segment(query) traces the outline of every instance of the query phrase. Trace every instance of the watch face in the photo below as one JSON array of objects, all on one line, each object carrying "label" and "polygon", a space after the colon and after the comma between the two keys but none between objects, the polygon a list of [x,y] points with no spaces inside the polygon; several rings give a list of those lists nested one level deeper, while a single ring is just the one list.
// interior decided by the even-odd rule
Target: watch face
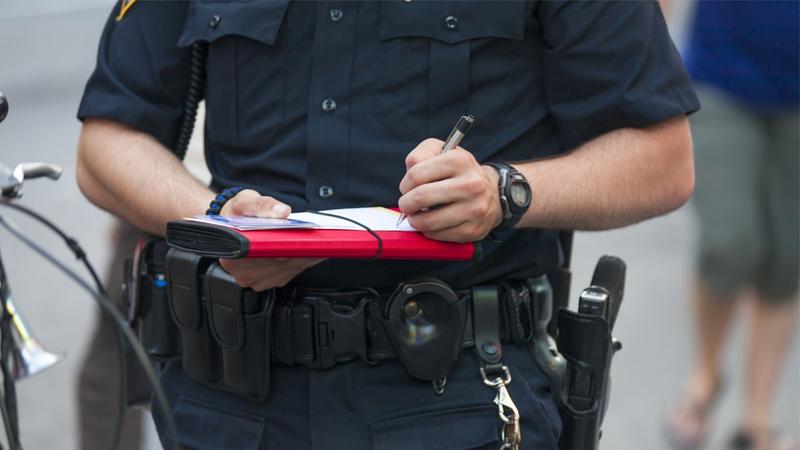
[{"label": "watch face", "polygon": [[519,207],[524,207],[528,205],[530,201],[530,191],[528,187],[523,183],[519,182],[512,183],[510,191],[511,195],[511,199],[514,204]]}]

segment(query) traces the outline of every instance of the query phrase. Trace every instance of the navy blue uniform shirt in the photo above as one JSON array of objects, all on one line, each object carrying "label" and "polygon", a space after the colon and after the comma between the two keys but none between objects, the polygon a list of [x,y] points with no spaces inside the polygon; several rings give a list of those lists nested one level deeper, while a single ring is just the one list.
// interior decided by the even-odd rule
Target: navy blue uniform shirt
[{"label": "navy blue uniform shirt", "polygon": [[[608,131],[623,127],[641,127],[697,110],[698,102],[655,1],[569,2],[462,2],[393,0],[361,2],[214,1],[202,2],[137,2],[120,22],[110,17],[100,44],[97,68],[88,83],[78,114],[79,118],[100,117],[115,120],[151,134],[169,148],[175,143],[188,85],[191,45],[198,41],[208,42],[205,144],[206,158],[216,189],[242,184],[283,201],[298,210],[397,204],[406,154],[427,137],[445,138],[461,113],[476,115],[476,124],[461,144],[480,160],[525,161],[559,154]],[[435,276],[461,287],[500,277],[517,278],[544,273],[558,265],[560,255],[555,231],[521,229],[501,235],[502,243],[484,241],[481,260],[456,263],[326,261],[300,275],[297,284],[325,286],[391,286],[417,276]],[[535,198],[537,180],[531,180]]]}]

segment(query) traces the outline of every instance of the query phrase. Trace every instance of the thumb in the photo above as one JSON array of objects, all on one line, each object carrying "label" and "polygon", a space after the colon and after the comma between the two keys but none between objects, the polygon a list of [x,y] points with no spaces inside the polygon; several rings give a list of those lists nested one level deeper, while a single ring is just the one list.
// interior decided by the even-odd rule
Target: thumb
[{"label": "thumb", "polygon": [[229,216],[238,215],[245,216],[271,218],[285,218],[291,213],[291,208],[287,205],[269,196],[263,196],[253,190],[243,190],[228,201],[222,209],[221,214]]}]

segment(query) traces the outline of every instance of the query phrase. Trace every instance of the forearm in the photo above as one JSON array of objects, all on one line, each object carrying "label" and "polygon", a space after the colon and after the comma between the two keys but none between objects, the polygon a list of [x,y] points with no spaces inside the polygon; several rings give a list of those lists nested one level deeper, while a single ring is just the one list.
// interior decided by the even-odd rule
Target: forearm
[{"label": "forearm", "polygon": [[167,149],[151,136],[115,122],[104,120],[92,119],[85,122],[81,133],[78,150],[77,181],[82,192],[94,204],[120,217],[141,229],[159,235],[163,235],[167,221],[204,212],[214,195],[210,189],[197,181]]},{"label": "forearm", "polygon": [[533,188],[533,204],[517,226],[558,229],[599,230],[625,226],[672,211],[687,201],[694,188],[694,172],[691,139],[687,118],[679,117],[642,129],[620,129],[605,134],[562,156],[514,165],[530,181]]}]

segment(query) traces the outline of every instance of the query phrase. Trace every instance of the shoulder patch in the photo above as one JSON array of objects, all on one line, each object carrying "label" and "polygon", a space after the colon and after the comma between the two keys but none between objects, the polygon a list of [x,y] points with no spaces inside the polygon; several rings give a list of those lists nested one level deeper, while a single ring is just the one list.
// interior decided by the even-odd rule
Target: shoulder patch
[{"label": "shoulder patch", "polygon": [[130,9],[136,2],[138,0],[120,0],[120,10],[118,16],[116,17],[116,21],[121,21]]}]

